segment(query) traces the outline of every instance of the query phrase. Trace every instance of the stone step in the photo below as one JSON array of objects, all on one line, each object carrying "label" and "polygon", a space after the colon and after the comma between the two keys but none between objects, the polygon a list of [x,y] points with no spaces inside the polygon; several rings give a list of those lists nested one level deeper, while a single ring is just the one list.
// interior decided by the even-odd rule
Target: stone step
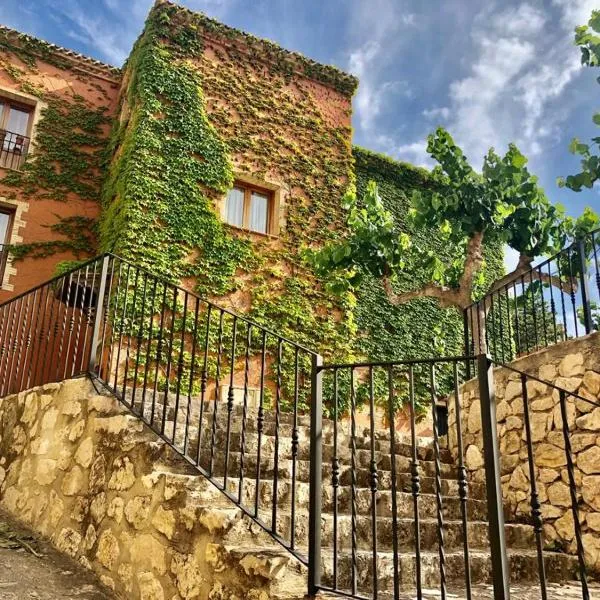
[{"label": "stone step", "polygon": [[[347,514],[339,514],[336,520],[332,514],[322,514],[322,547],[332,549],[334,545],[334,523],[337,522],[337,535],[338,553],[351,552],[352,544],[352,516]],[[277,513],[277,534],[289,541],[293,530],[295,546],[306,555],[308,546],[308,516],[306,512],[296,513],[293,522],[290,512],[279,509]],[[512,549],[531,549],[535,544],[533,527],[521,524],[508,524],[505,528],[507,543]],[[415,554],[415,519],[403,517],[396,519],[398,549],[400,553]],[[424,518],[419,520],[420,549],[426,551],[437,551],[439,547],[438,526],[438,519]],[[444,547],[446,552],[463,549],[464,533],[462,521],[456,520],[445,520],[443,525]],[[468,540],[470,550],[489,550],[489,528],[488,523],[471,521],[467,524]],[[393,531],[394,523],[392,518],[379,516],[376,520],[376,535],[378,552],[393,552]],[[372,517],[358,514],[355,519],[356,527],[356,543],[359,550],[371,551],[373,547]],[[261,520],[271,526],[272,522],[272,512],[260,512]]]},{"label": "stone step", "polygon": [[[537,553],[532,550],[512,550],[508,554],[511,582],[537,582]],[[577,558],[565,554],[545,552],[544,557],[548,581],[563,582],[576,579],[577,569]],[[359,551],[356,554],[356,580],[358,592],[368,596],[372,593],[373,579],[373,552]],[[425,551],[420,554],[421,580],[423,587],[440,587],[440,560],[438,552]],[[378,587],[382,592],[393,592],[394,578],[394,567],[393,554],[389,552],[377,552],[376,567]],[[491,562],[489,552],[475,550],[470,553],[471,578],[474,584],[491,583]],[[450,551],[445,554],[445,571],[449,589],[453,584],[464,585],[465,569],[464,555],[461,551]],[[406,591],[416,589],[416,559],[414,554],[403,553],[398,555],[400,588]],[[348,592],[352,586],[352,554],[347,552],[337,552],[338,589]],[[333,582],[333,554],[325,549],[322,556],[323,584],[331,586]],[[532,599],[540,593],[534,587]]]},{"label": "stone step", "polygon": [[[339,482],[341,486],[350,486],[353,482],[353,473],[355,479],[354,484],[359,487],[371,486],[371,472],[369,468],[358,466],[353,470],[350,464],[342,464],[339,468]],[[216,477],[223,477],[225,470],[225,453],[219,448],[215,448],[213,455],[212,468],[212,474]],[[260,464],[261,478],[273,478],[275,467],[274,457],[266,456],[261,453]],[[277,467],[277,472],[280,479],[291,479],[295,462],[289,459],[280,458]],[[295,464],[295,473],[297,481],[309,482],[310,462],[306,460],[297,460]],[[259,458],[254,454],[244,454],[244,476],[255,477]],[[241,461],[241,454],[230,452],[227,468],[228,475],[233,477],[239,476]],[[396,487],[400,487],[401,481],[405,487],[410,471],[410,464],[400,464],[396,463]],[[391,471],[378,469],[378,490],[389,490],[392,486]],[[422,462],[419,466],[419,473],[422,478],[435,478],[435,464],[428,462]],[[199,465],[210,472],[211,450],[203,448],[200,457]],[[442,465],[442,480],[456,481],[456,469],[448,465]],[[324,463],[322,467],[322,479],[324,483],[332,482],[332,464]],[[195,461],[196,455],[194,445],[191,444],[188,453]]]},{"label": "stone step", "polygon": [[[413,495],[406,492],[396,492],[397,516],[410,519],[414,517]],[[420,518],[437,518],[437,500],[434,494],[421,494],[418,499]],[[445,519],[458,520],[462,519],[461,500],[456,497],[442,497],[442,513]],[[273,503],[273,480],[264,479],[259,482],[259,510],[271,510]],[[357,514],[371,515],[371,490],[367,488],[355,488],[355,504]],[[392,492],[384,490],[377,493],[376,508],[378,517],[392,517]],[[484,501],[467,499],[468,521],[486,521],[487,506]],[[292,484],[288,481],[279,481],[277,487],[277,503],[280,508],[284,509],[290,506],[292,494]],[[243,479],[242,505],[253,509],[255,505],[256,483],[255,479]],[[350,488],[339,488],[337,502],[338,514],[352,514],[352,494]],[[308,511],[309,487],[307,483],[296,482],[296,511]],[[333,513],[335,503],[332,487],[324,487],[322,495],[322,510],[324,514]],[[226,487],[237,499],[239,491],[239,480],[229,479]]]}]

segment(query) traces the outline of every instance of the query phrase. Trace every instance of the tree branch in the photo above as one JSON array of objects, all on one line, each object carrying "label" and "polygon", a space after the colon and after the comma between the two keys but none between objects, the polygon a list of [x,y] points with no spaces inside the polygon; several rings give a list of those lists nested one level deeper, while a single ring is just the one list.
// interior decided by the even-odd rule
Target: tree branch
[{"label": "tree branch", "polygon": [[520,254],[518,263],[515,269],[492,284],[486,295],[496,292],[525,275],[524,279],[525,283],[535,281],[539,281],[558,288],[568,293],[572,292],[576,293],[579,285],[575,279],[569,278],[565,281],[561,280],[558,276],[554,276],[531,267],[534,258],[522,253]]},{"label": "tree branch", "polygon": [[479,270],[483,262],[483,232],[476,232],[469,239],[467,246],[464,270],[459,282],[459,289],[463,298],[466,297],[468,304],[470,301],[473,286],[473,281],[476,274]]},{"label": "tree branch", "polygon": [[390,277],[386,275],[383,279],[383,286],[388,300],[392,305],[397,306],[408,302],[417,298],[427,297],[436,298],[442,307],[455,307],[464,308],[459,290],[449,288],[432,283],[426,284],[419,289],[396,293],[393,289]]}]

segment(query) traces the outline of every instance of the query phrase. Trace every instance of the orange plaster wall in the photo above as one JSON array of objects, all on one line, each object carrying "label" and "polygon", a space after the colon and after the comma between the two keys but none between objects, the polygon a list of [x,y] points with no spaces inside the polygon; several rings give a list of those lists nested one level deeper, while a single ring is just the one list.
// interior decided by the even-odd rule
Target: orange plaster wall
[{"label": "orange plaster wall", "polygon": [[[113,116],[116,112],[118,91],[120,84],[118,76],[107,71],[105,76],[86,72],[85,66],[75,63],[72,70],[62,70],[38,60],[37,69],[33,71],[12,54],[0,53],[0,96],[7,88],[21,95],[21,82],[16,82],[2,66],[2,61],[17,67],[26,73],[24,77],[27,81],[59,96],[67,98],[76,95],[83,97],[92,107],[108,107],[107,116]],[[50,230],[48,226],[58,221],[56,215],[61,218],[73,216],[99,217],[100,207],[97,202],[70,193],[65,201],[33,198],[27,198],[21,190],[12,186],[3,185],[0,181],[0,204],[13,204],[9,197],[14,196],[17,201],[24,201],[28,203],[27,209],[22,215],[23,225],[15,232],[23,239],[18,243],[45,242],[63,238]],[[13,264],[18,273],[4,278],[4,283],[14,286],[14,290],[0,289],[0,303],[51,278],[57,263],[75,258],[69,251],[40,259],[26,258]],[[0,180],[4,177],[8,170],[0,167]],[[106,138],[110,132],[110,125],[104,127]],[[89,248],[90,257],[96,253],[96,248]],[[29,155],[35,155],[34,145]],[[35,126],[31,136],[35,139]]]}]

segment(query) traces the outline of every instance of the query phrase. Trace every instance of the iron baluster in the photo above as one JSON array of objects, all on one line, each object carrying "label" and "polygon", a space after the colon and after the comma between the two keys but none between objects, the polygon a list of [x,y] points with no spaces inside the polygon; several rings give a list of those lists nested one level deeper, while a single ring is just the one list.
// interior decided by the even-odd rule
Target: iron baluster
[{"label": "iron baluster", "polygon": [[393,570],[394,600],[399,600],[399,584],[398,533],[397,489],[396,458],[395,417],[395,406],[393,376],[393,366],[389,365],[387,369],[388,378],[388,397],[387,401],[388,405],[388,414],[391,452],[390,453],[391,483],[392,530],[393,566]]},{"label": "iron baluster", "polygon": [[244,380],[243,397],[242,420],[241,431],[240,452],[239,475],[238,498],[238,502],[242,502],[243,493],[245,458],[246,436],[248,405],[249,368],[250,366],[250,355],[252,332],[252,326],[248,322],[247,327],[246,346],[244,364]]},{"label": "iron baluster", "polygon": [[527,450],[531,493],[530,499],[532,519],[536,540],[538,563],[538,571],[541,589],[542,600],[547,600],[546,579],[543,550],[543,525],[541,507],[537,491],[536,476],[530,419],[530,412],[526,377],[523,373],[521,376],[521,382]]},{"label": "iron baluster", "polygon": [[277,533],[277,516],[279,461],[279,437],[280,423],[281,401],[282,373],[283,347],[280,338],[277,345],[277,364],[275,406],[275,430],[274,453],[273,483],[272,504],[272,516],[271,525],[274,532]]},{"label": "iron baluster", "polygon": [[261,350],[260,390],[259,395],[259,406],[257,418],[257,435],[258,443],[257,447],[256,470],[255,493],[254,504],[254,514],[257,518],[259,509],[260,491],[261,461],[262,455],[262,438],[264,423],[264,393],[266,362],[266,333],[263,329],[262,335]]},{"label": "iron baluster", "polygon": [[[135,405],[139,370],[139,366],[141,354],[141,350],[144,338],[143,334],[144,332],[144,319],[146,307],[147,283],[148,278],[147,273],[144,273],[144,279],[140,311],[139,320],[139,327],[135,327],[137,330],[136,341],[135,364],[133,377],[132,396],[132,407],[136,406]],[[139,414],[143,415],[143,407]]]},{"label": "iron baluster", "polygon": [[295,548],[296,509],[296,490],[297,464],[299,443],[298,420],[299,379],[299,350],[296,346],[294,349],[294,394],[293,417],[292,429],[291,448],[292,461],[291,494],[290,541],[291,549]]},{"label": "iron baluster", "polygon": [[193,385],[195,372],[195,367],[197,343],[198,322],[199,314],[199,307],[200,303],[199,298],[195,298],[194,318],[192,334],[192,344],[190,362],[190,370],[187,395],[188,395],[185,429],[184,450],[184,455],[188,456],[189,432],[191,418]]},{"label": "iron baluster", "polygon": [[441,599],[446,600],[446,564],[444,528],[443,509],[440,452],[437,412],[436,406],[437,402],[435,368],[433,362],[430,366],[430,390],[432,406],[433,426],[434,453],[435,471],[436,501],[437,513],[439,557],[440,585]]},{"label": "iron baluster", "polygon": [[[127,271],[125,284],[125,288],[120,290],[123,295],[123,303],[122,312],[118,326],[119,332],[119,338],[114,375],[114,383],[113,388],[116,394],[118,391],[118,377],[120,361],[122,341],[129,298],[129,294],[131,265],[128,262],[127,267]],[[119,287],[121,283],[119,280]]]},{"label": "iron baluster", "polygon": [[458,487],[461,510],[463,537],[463,552],[465,571],[465,581],[467,600],[471,600],[472,596],[472,588],[470,565],[470,558],[468,532],[468,491],[467,470],[464,463],[464,449],[462,428],[461,404],[460,400],[458,362],[454,362],[453,369],[453,376],[455,407],[458,461]]},{"label": "iron baluster", "polygon": [[218,406],[218,400],[220,389],[221,365],[223,350],[223,333],[224,311],[220,309],[219,320],[217,358],[215,380],[213,411],[210,452],[209,473],[212,477],[213,472],[216,441],[217,426]]},{"label": "iron baluster", "polygon": [[369,367],[369,401],[370,423],[370,480],[371,502],[371,532],[372,542],[373,594],[374,598],[378,598],[377,572],[378,574],[377,563],[377,500],[378,478],[377,464],[375,457],[375,411],[374,390],[373,367]]},{"label": "iron baluster", "polygon": [[153,426],[156,408],[156,397],[158,389],[158,377],[160,365],[162,358],[162,350],[164,331],[165,310],[167,298],[167,286],[163,284],[160,321],[156,347],[156,354],[154,374],[153,385],[150,421],[150,425]]},{"label": "iron baluster", "polygon": [[141,415],[144,415],[147,385],[148,385],[148,375],[151,362],[151,352],[153,328],[156,299],[157,285],[157,281],[155,278],[152,287],[151,298],[152,298],[149,311],[148,324],[148,332],[146,340],[146,351],[145,358],[143,382],[141,403],[140,410]]},{"label": "iron baluster", "polygon": [[333,446],[332,469],[333,510],[333,587],[337,590],[338,582],[338,513],[340,474],[340,463],[338,455],[338,378],[339,374],[338,369],[333,369]]},{"label": "iron baluster", "polygon": [[227,489],[228,474],[229,468],[230,439],[231,429],[231,421],[234,403],[234,392],[233,390],[234,380],[236,345],[237,327],[237,317],[233,317],[233,323],[231,353],[230,371],[229,386],[227,396],[227,415],[226,436],[225,457],[224,480],[224,488]]},{"label": "iron baluster", "polygon": [[[131,304],[131,322],[127,327],[126,343],[124,364],[124,368],[122,392],[122,397],[126,399],[127,397],[127,385],[131,348],[131,342],[135,326],[137,297],[139,274],[139,270],[135,268],[135,274],[133,286],[133,294]],[[135,397],[132,393],[130,404],[133,409],[135,402]],[[127,318],[125,315],[124,319],[127,324]]]},{"label": "iron baluster", "polygon": [[587,579],[587,573],[581,531],[581,526],[579,518],[576,481],[575,481],[571,442],[566,404],[566,392],[560,388],[559,393],[559,399],[562,423],[562,429],[565,446],[565,452],[567,463],[567,468],[572,511],[574,524],[574,528],[579,566],[581,587],[582,587],[582,600],[590,600],[589,589]]},{"label": "iron baluster", "polygon": [[592,331],[592,315],[590,301],[590,294],[588,276],[587,255],[585,243],[585,239],[583,238],[577,241],[578,254],[580,261],[579,267],[580,283],[583,318],[585,333],[588,334]]},{"label": "iron baluster", "polygon": [[[554,343],[558,343],[558,336],[556,318],[556,308],[553,289],[554,287],[551,282],[549,286],[550,292],[550,306],[551,310],[553,327],[554,339]],[[551,279],[551,273],[550,260],[547,264],[548,270],[548,278]]]},{"label": "iron baluster", "polygon": [[352,594],[356,596],[357,590],[357,571],[358,567],[357,560],[357,506],[356,489],[357,485],[356,468],[356,454],[357,450],[356,441],[356,406],[354,374],[354,368],[350,368],[350,396],[351,418],[351,531],[351,544],[352,542],[351,555],[352,564],[351,578]]},{"label": "iron baluster", "polygon": [[210,329],[212,310],[212,306],[209,304],[207,308],[206,317],[206,324],[204,345],[203,364],[201,379],[201,398],[198,425],[198,435],[196,464],[201,465],[201,451],[203,415],[204,411],[207,386],[207,379],[208,357],[210,338]]},{"label": "iron baluster", "polygon": [[578,325],[578,321],[576,308],[577,300],[576,301],[575,277],[573,265],[573,246],[568,248],[567,254],[568,258],[569,274],[569,294],[571,302],[572,312],[574,319],[575,337],[579,337]]},{"label": "iron baluster", "polygon": [[419,507],[420,485],[419,466],[417,452],[416,429],[416,420],[414,384],[414,367],[410,364],[408,373],[409,377],[409,400],[411,435],[411,489],[413,500],[414,522],[415,558],[417,600],[422,600],[422,582],[421,565],[420,522]]},{"label": "iron baluster", "polygon": [[564,297],[566,293],[563,288],[563,278],[561,270],[560,260],[557,260],[557,268],[559,285],[560,291],[560,295],[562,308],[562,312],[564,328],[564,340],[568,339],[568,325],[566,313],[565,301]]},{"label": "iron baluster", "polygon": [[[181,383],[184,370],[184,359],[185,337],[187,321],[187,315],[189,296],[188,291],[184,292],[183,308],[180,343],[177,361],[176,384],[174,415],[174,420],[172,438],[173,444],[176,444],[176,435],[178,420],[180,406],[181,388]],[[185,447],[185,439],[187,436],[187,430],[184,430],[184,449]]]},{"label": "iron baluster", "polygon": [[[171,311],[171,326],[169,334],[169,339],[167,351],[167,362],[165,372],[165,384],[164,397],[162,411],[161,427],[160,434],[165,436],[167,411],[169,404],[170,382],[174,342],[174,335],[176,314],[177,292],[177,288],[173,287],[173,299]],[[173,428],[174,430],[177,417],[177,415],[174,415]]]}]

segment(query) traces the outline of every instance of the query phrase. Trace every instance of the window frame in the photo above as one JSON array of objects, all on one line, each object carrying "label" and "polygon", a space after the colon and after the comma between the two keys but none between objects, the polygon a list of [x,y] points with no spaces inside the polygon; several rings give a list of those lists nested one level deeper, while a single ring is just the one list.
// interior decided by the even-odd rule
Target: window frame
[{"label": "window frame", "polygon": [[[232,188],[228,191],[223,204],[223,215],[225,223],[231,227],[259,235],[271,237],[276,237],[276,206],[275,191],[266,187],[239,180],[235,180]],[[267,198],[266,231],[264,232],[250,228],[250,216],[252,197],[253,193],[259,194]],[[243,191],[243,199],[242,222],[241,226],[231,223],[227,219],[227,204],[229,197],[229,193],[236,188]]]},{"label": "window frame", "polygon": [[7,264],[8,254],[6,246],[10,246],[16,214],[16,210],[12,207],[0,204],[0,213],[8,215],[8,222],[4,240],[0,239],[0,289],[2,289]]},{"label": "window frame", "polygon": [[11,132],[6,127],[10,113],[10,108],[15,108],[28,114],[28,120],[25,134],[16,134],[19,135],[23,135],[28,138],[31,138],[31,133],[35,106],[18,101],[4,95],[0,89],[0,102],[3,106],[0,112],[0,130]]}]

